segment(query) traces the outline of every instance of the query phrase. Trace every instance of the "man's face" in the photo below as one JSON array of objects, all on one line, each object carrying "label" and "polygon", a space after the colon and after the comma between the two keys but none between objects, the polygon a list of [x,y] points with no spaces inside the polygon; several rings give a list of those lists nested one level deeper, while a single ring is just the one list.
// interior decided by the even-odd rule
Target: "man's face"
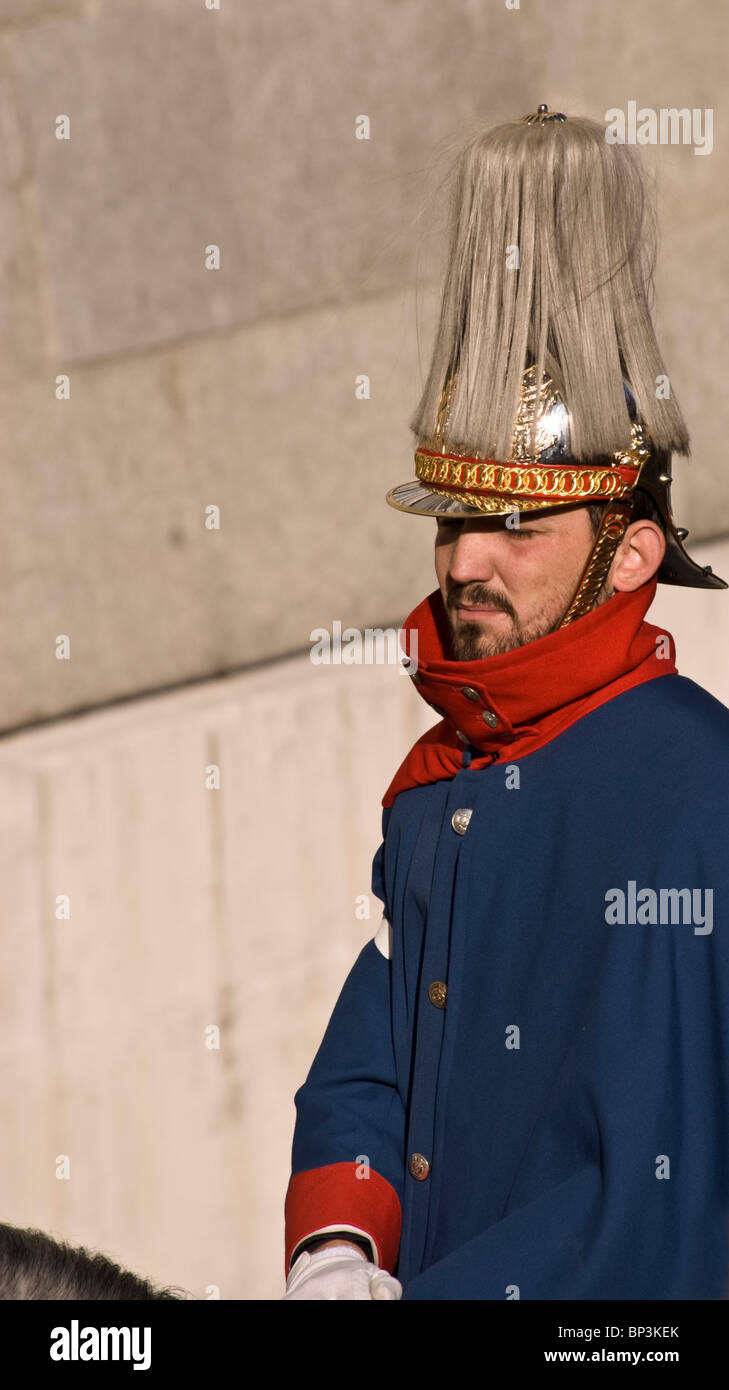
[{"label": "man's face", "polygon": [[[439,517],[436,537],[435,568],[451,631],[454,653],[458,660],[472,660],[506,652],[555,631],[576,589],[595,538],[585,505],[546,513],[522,513],[507,526],[505,517],[479,517],[458,522]],[[612,591],[605,589],[599,599],[610,597]]]}]

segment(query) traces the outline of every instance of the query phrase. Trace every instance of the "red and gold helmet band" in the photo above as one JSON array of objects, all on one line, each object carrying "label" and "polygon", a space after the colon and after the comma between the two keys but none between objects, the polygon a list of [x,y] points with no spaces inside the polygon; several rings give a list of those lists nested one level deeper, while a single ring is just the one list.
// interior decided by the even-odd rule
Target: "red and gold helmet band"
[{"label": "red and gold helmet band", "polygon": [[516,506],[529,504],[530,509],[584,501],[615,500],[630,494],[637,484],[643,464],[649,452],[641,427],[635,423],[632,428],[632,441],[629,449],[613,456],[615,461],[605,466],[580,464],[544,465],[530,461],[505,463],[422,447],[415,452],[416,478],[442,495],[454,494],[478,507],[481,499],[510,497]]}]

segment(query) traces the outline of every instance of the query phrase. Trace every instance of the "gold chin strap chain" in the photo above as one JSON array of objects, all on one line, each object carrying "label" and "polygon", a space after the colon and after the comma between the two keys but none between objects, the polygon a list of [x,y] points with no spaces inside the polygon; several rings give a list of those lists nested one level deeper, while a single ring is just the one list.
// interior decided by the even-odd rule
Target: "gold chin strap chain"
[{"label": "gold chin strap chain", "polygon": [[563,627],[590,611],[603,585],[618,547],[630,522],[633,509],[633,496],[614,502],[607,505],[590,554],[576,591],[559,626]]}]

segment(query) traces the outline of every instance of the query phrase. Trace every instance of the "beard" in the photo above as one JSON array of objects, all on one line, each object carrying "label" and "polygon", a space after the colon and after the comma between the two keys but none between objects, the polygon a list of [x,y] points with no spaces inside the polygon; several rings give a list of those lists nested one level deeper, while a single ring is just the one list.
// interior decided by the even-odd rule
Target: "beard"
[{"label": "beard", "polygon": [[[505,596],[483,585],[457,586],[449,593],[446,610],[455,660],[470,661],[506,653],[549,634],[559,627],[570,601],[570,595],[545,605],[524,624],[520,621],[513,606]],[[454,619],[454,611],[464,599],[470,605],[483,605],[505,612],[511,621],[509,627],[497,636],[487,636],[479,622],[462,621]],[[593,610],[613,596],[615,591],[605,582],[593,603]]]}]

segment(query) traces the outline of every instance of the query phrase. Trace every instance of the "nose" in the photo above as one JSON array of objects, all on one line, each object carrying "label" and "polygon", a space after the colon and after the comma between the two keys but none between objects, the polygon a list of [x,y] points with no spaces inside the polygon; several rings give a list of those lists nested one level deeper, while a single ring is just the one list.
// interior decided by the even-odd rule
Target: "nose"
[{"label": "nose", "polygon": [[448,569],[452,581],[461,585],[473,580],[487,582],[493,578],[495,571],[494,563],[498,536],[491,530],[485,530],[476,522],[468,520],[460,526],[452,548]]}]

